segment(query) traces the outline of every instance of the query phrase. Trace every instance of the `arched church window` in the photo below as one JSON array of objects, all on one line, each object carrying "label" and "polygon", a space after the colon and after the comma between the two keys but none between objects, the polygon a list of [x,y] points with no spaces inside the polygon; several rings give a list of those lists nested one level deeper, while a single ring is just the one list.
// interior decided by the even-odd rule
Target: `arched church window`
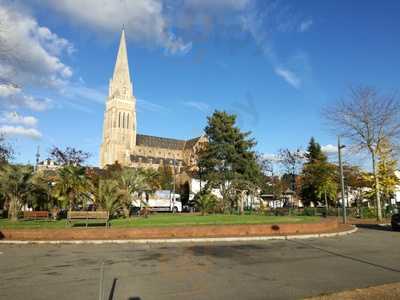
[{"label": "arched church window", "polygon": [[129,118],[130,114],[128,112],[127,117],[127,127],[129,130]]},{"label": "arched church window", "polygon": [[120,129],[121,121],[121,112],[119,112],[118,116],[119,114],[118,119],[118,126]]},{"label": "arched church window", "polygon": [[123,128],[125,128],[125,112],[123,112]]}]

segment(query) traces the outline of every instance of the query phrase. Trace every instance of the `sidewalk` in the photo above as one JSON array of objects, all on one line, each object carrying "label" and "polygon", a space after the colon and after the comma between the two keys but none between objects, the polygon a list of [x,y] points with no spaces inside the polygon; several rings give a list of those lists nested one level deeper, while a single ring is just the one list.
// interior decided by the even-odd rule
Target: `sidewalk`
[{"label": "sidewalk", "polygon": [[391,300],[400,299],[400,283],[395,283],[391,284],[386,284],[362,289],[358,289],[325,295],[309,298],[305,300],[334,300],[338,299],[345,300],[366,300],[364,299],[373,300]]}]

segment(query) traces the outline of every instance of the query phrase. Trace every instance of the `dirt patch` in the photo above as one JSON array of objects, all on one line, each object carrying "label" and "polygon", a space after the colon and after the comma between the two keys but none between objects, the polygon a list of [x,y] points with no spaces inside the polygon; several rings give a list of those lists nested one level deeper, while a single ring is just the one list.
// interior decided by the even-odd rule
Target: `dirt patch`
[{"label": "dirt patch", "polygon": [[400,283],[395,283],[391,284],[386,284],[367,288],[351,290],[327,295],[322,295],[317,297],[307,298],[307,300],[334,300],[338,299],[345,300],[366,300],[364,299],[373,300],[391,300],[400,299]]},{"label": "dirt patch", "polygon": [[11,240],[102,240],[135,239],[186,238],[215,237],[234,237],[257,236],[278,236],[302,234],[310,234],[332,232],[339,230],[339,225],[336,218],[322,219],[318,223],[287,224],[278,224],[270,225],[266,224],[248,225],[214,225],[160,228],[151,227],[151,228],[73,228],[57,229],[1,229],[0,232],[2,239]]}]

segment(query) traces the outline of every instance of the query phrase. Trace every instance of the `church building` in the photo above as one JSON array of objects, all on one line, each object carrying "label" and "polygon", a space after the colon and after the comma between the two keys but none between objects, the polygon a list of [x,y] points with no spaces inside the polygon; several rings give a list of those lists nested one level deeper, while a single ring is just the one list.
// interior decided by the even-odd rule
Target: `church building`
[{"label": "church building", "polygon": [[113,76],[110,80],[108,97],[107,98],[104,116],[102,144],[100,150],[100,168],[117,162],[123,166],[139,168],[151,168],[158,169],[161,164],[165,164],[176,167],[177,172],[184,170],[192,171],[196,169],[196,153],[208,140],[203,136],[187,140],[182,140],[155,136],[145,135],[137,133],[136,108],[136,100],[130,75],[125,35],[124,29],[122,33]]}]

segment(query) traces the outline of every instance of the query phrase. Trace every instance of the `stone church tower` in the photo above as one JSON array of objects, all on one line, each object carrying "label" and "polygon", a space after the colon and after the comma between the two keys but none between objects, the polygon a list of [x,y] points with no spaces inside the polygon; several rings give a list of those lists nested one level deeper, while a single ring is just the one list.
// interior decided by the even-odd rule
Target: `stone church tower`
[{"label": "stone church tower", "polygon": [[104,117],[103,132],[103,138],[100,150],[100,167],[103,168],[116,162],[123,166],[136,168],[157,169],[161,166],[170,166],[174,171],[180,173],[183,169],[191,172],[197,168],[197,152],[207,143],[207,139],[203,136],[198,137],[187,140],[181,140],[142,134],[138,134],[136,120],[136,100],[133,94],[133,88],[130,76],[125,35],[124,29],[121,38],[114,73],[109,85],[109,94],[107,99]]},{"label": "stone church tower", "polygon": [[136,100],[133,94],[133,88],[130,76],[125,35],[124,29],[121,35],[119,48],[116,62],[112,79],[110,79],[109,88],[109,93],[107,99],[104,117],[103,132],[103,137],[100,152],[100,165],[101,167],[118,162],[124,165],[130,165],[130,155],[133,151],[136,144]]}]

